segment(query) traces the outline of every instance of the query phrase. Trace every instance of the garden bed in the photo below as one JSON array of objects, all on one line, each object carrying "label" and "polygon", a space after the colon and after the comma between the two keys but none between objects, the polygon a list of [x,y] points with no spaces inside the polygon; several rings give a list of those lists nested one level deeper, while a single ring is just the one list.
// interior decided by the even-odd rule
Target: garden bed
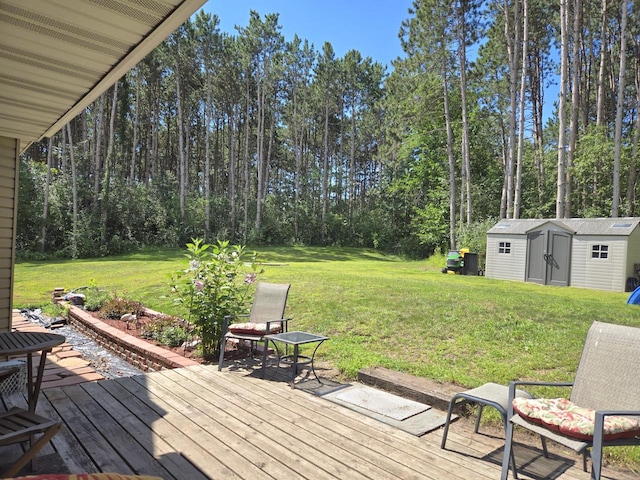
[{"label": "garden bed", "polygon": [[[90,312],[75,306],[69,306],[69,324],[104,348],[123,358],[132,365],[145,372],[162,370],[192,365],[209,363],[193,350],[181,346],[172,348],[149,339],[144,338],[142,334],[142,328],[146,323],[154,320],[162,314],[145,308],[145,315],[137,319],[135,323],[128,324],[122,320],[102,319],[98,317],[98,312]],[[229,345],[230,351],[225,354],[225,358],[246,356],[248,352],[238,348],[234,345]]]}]

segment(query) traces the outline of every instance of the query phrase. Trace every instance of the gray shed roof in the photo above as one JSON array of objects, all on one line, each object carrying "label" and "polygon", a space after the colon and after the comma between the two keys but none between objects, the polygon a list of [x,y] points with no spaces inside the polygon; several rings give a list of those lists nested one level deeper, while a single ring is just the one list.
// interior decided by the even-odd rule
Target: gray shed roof
[{"label": "gray shed roof", "polygon": [[588,218],[538,219],[505,219],[501,220],[486,233],[491,234],[524,235],[531,231],[535,231],[546,224],[557,227],[557,229],[568,231],[578,235],[611,235],[628,236],[635,230],[640,222],[640,217],[626,217],[622,218]]}]

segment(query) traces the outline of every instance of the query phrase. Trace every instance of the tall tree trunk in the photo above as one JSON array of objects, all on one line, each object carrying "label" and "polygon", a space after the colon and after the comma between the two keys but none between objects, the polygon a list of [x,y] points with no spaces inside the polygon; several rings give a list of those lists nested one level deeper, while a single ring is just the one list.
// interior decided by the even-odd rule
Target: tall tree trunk
[{"label": "tall tree trunk", "polygon": [[136,72],[136,84],[134,113],[133,124],[133,132],[132,147],[130,163],[129,181],[128,183],[130,187],[133,187],[135,180],[135,170],[138,145],[139,112],[140,82],[140,77],[141,73],[138,69]]},{"label": "tall tree trunk", "polygon": [[596,115],[596,125],[600,126],[603,125],[604,119],[604,106],[605,84],[605,67],[606,61],[607,39],[607,0],[602,0],[601,17],[601,29],[600,52],[600,60],[598,80]]},{"label": "tall tree trunk", "polygon": [[102,143],[104,132],[103,126],[104,122],[105,95],[104,93],[99,97],[98,104],[98,110],[97,117],[94,121],[95,147],[94,170],[94,180],[93,203],[94,212],[98,212],[99,202],[102,161]]},{"label": "tall tree trunk", "polygon": [[72,231],[71,252],[72,258],[77,258],[78,254],[77,247],[78,223],[78,217],[77,182],[76,167],[74,151],[74,146],[70,123],[69,122],[66,126],[68,140],[72,179]]},{"label": "tall tree trunk", "polygon": [[[636,197],[635,193],[638,173],[638,154],[640,139],[640,112],[636,108],[635,115],[635,127],[634,131],[627,187],[627,193],[628,215],[635,216],[636,212]],[[637,53],[635,57],[635,77],[636,105],[640,106],[640,43],[637,38],[634,38],[635,50]]]},{"label": "tall tree trunk", "polygon": [[521,198],[523,161],[525,117],[525,100],[527,72],[528,43],[529,39],[528,26],[528,0],[523,0],[523,37],[522,58],[519,105],[518,134],[517,160],[515,186],[515,194],[514,201],[513,218],[516,219],[520,217],[520,208]]},{"label": "tall tree trunk", "polygon": [[544,144],[543,111],[543,74],[541,54],[539,48],[534,46],[535,53],[533,55],[532,66],[529,70],[532,79],[531,84],[531,95],[532,101],[533,123],[534,157],[536,173],[536,185],[539,204],[542,204],[544,192],[544,153],[543,148]]},{"label": "tall tree trunk", "polygon": [[[453,145],[453,133],[451,123],[448,89],[448,77],[447,58],[446,51],[442,51],[442,71],[441,71],[443,86],[443,100],[447,138],[447,151],[449,167],[449,189],[450,191],[449,204],[450,229],[449,233],[450,249],[455,250],[456,248],[456,192],[455,165],[455,159]],[[443,50],[445,50],[444,45],[443,41]]]},{"label": "tall tree trunk", "polygon": [[627,41],[626,36],[626,32],[628,20],[628,10],[629,6],[627,0],[622,0],[621,5],[621,29],[620,36],[621,40],[620,49],[620,56],[618,82],[614,142],[615,149],[614,154],[613,183],[612,217],[619,217],[620,189],[620,175],[621,153],[622,123],[624,104],[625,76],[626,76],[626,47]]},{"label": "tall tree trunk", "polygon": [[258,81],[257,104],[257,119],[258,123],[256,131],[256,167],[257,173],[256,204],[255,233],[259,234],[261,223],[262,212],[261,195],[264,180],[263,175],[264,149],[264,139],[265,109],[265,88],[261,81]]},{"label": "tall tree trunk", "polygon": [[231,240],[235,241],[237,233],[236,214],[236,146],[236,134],[235,111],[235,106],[233,105],[229,108],[228,117],[229,143],[228,180],[228,185],[230,208]]},{"label": "tall tree trunk", "polygon": [[178,168],[179,190],[179,198],[180,216],[181,220],[185,220],[186,216],[187,178],[187,171],[188,167],[186,161],[184,143],[184,129],[182,105],[182,94],[180,72],[178,61],[176,58],[175,65],[175,72],[174,72],[176,87],[176,101],[178,132],[178,153],[179,163]]},{"label": "tall tree trunk", "polygon": [[101,246],[106,246],[106,237],[108,225],[108,221],[110,198],[110,185],[111,165],[114,161],[113,157],[115,130],[115,122],[117,103],[118,82],[116,82],[113,87],[113,96],[111,108],[111,113],[109,125],[109,135],[106,159],[105,163],[104,186],[102,194],[101,217]]},{"label": "tall tree trunk", "polygon": [[558,113],[558,125],[559,130],[558,139],[557,176],[556,218],[563,218],[565,215],[564,205],[565,195],[565,159],[566,155],[565,151],[566,141],[566,105],[568,65],[568,0],[560,0],[561,26],[561,72],[559,102]]},{"label": "tall tree trunk", "polygon": [[574,17],[572,37],[573,38],[572,53],[573,68],[572,73],[571,100],[570,134],[565,175],[565,196],[564,217],[571,217],[572,213],[572,171],[574,160],[578,134],[578,118],[580,103],[580,83],[581,61],[580,51],[581,37],[581,0],[574,0],[573,9]]},{"label": "tall tree trunk", "polygon": [[46,246],[46,239],[49,204],[49,198],[51,174],[53,150],[53,136],[48,138],[47,159],[47,165],[45,179],[45,183],[43,203],[42,225],[41,234],[41,252],[44,253]]},{"label": "tall tree trunk", "polygon": [[506,190],[506,212],[507,218],[512,218],[513,214],[514,200],[514,171],[516,155],[516,127],[517,93],[518,89],[517,74],[519,57],[520,39],[520,4],[519,0],[514,1],[513,8],[514,15],[513,28],[513,32],[510,31],[509,24],[509,2],[505,0],[504,4],[505,14],[505,35],[507,43],[509,71],[510,110],[509,117],[509,144],[506,173],[507,178],[506,181],[507,186]]},{"label": "tall tree trunk", "polygon": [[323,144],[323,152],[322,183],[321,187],[322,195],[322,200],[321,221],[322,225],[321,238],[323,242],[325,240],[326,222],[326,218],[328,206],[328,181],[329,159],[329,147],[328,143],[329,125],[329,102],[328,98],[325,98],[324,119]]},{"label": "tall tree trunk", "polygon": [[210,158],[210,126],[212,114],[211,89],[211,76],[207,64],[206,69],[206,96],[204,112],[205,140],[205,170],[204,174],[205,200],[205,238],[209,238],[211,234],[211,220],[210,203],[211,197],[210,174],[211,176],[210,167],[211,163]]},{"label": "tall tree trunk", "polygon": [[472,207],[471,188],[472,182],[471,177],[469,145],[469,131],[467,107],[467,79],[466,72],[467,68],[466,51],[467,34],[466,31],[466,13],[465,8],[467,1],[461,0],[457,4],[457,20],[458,50],[460,69],[461,114],[462,118],[462,139],[461,137],[462,171],[463,183],[462,188],[466,194],[466,201],[465,216],[461,215],[461,219],[466,217],[466,223],[471,225],[472,219]]},{"label": "tall tree trunk", "polygon": [[353,100],[352,100],[350,124],[350,148],[349,171],[348,175],[349,181],[349,219],[353,218],[356,202],[356,181],[355,174],[356,169],[355,164],[356,146],[355,107]]},{"label": "tall tree trunk", "polygon": [[243,242],[246,242],[248,235],[248,228],[249,214],[248,209],[249,205],[250,185],[249,166],[250,162],[249,155],[250,125],[250,96],[249,79],[247,75],[246,86],[246,115],[244,124],[245,132],[244,159],[244,198],[244,213],[243,236]]}]

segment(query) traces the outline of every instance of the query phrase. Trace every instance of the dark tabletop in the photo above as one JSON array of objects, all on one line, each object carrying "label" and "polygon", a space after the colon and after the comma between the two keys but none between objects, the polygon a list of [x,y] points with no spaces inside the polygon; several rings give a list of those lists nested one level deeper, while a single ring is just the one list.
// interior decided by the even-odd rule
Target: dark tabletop
[{"label": "dark tabletop", "polygon": [[0,332],[0,355],[4,356],[13,355],[17,355],[31,353],[38,351],[48,350],[55,346],[62,344],[65,340],[64,336],[58,334],[34,332]]},{"label": "dark tabletop", "polygon": [[286,332],[277,334],[267,335],[265,337],[271,340],[277,341],[294,345],[314,342],[323,341],[328,339],[328,337],[305,332],[294,331],[292,332]]}]

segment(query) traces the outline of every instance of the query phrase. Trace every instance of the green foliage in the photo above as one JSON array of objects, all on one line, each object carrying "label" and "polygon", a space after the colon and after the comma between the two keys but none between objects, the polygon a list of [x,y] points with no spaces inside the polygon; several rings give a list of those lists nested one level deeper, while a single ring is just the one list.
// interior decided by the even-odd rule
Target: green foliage
[{"label": "green foliage", "polygon": [[163,315],[152,320],[144,325],[142,331],[142,336],[146,338],[151,339],[168,346],[172,348],[182,345],[186,341],[192,338],[191,328],[189,324],[183,320],[175,317]]},{"label": "green foliage", "polygon": [[85,294],[85,298],[84,307],[89,311],[97,311],[101,309],[105,304],[113,298],[113,295],[109,292],[99,289],[93,286],[91,286],[86,289],[82,292]]},{"label": "green foliage", "polygon": [[474,222],[471,224],[466,224],[462,223],[457,225],[456,234],[457,245],[458,249],[463,248],[468,248],[470,252],[478,253],[478,263],[480,268],[484,268],[485,263],[486,251],[487,231],[496,224],[498,219],[491,217],[484,220]]},{"label": "green foliage", "polygon": [[412,224],[421,243],[426,246],[431,253],[446,246],[448,242],[449,229],[448,210],[436,204],[428,204],[423,207],[416,209],[416,215],[412,220]]},{"label": "green foliage", "polygon": [[181,345],[190,338],[189,332],[182,327],[173,325],[175,326],[170,326],[163,329],[156,339],[159,342],[170,347],[177,347]]},{"label": "green foliage", "polygon": [[113,319],[119,319],[126,314],[133,314],[137,316],[142,316],[144,313],[144,306],[141,302],[132,300],[125,298],[115,296],[112,298],[107,300],[101,308],[99,314],[100,318]]},{"label": "green foliage", "polygon": [[201,338],[204,357],[211,357],[219,346],[222,335],[222,327],[225,316],[247,313],[250,288],[258,276],[257,253],[247,253],[244,246],[230,245],[228,241],[219,241],[215,244],[205,244],[202,239],[194,239],[187,247],[188,268],[175,273],[172,278],[173,293],[177,295],[175,303],[184,306],[188,312],[188,320],[194,327],[195,333]]}]

